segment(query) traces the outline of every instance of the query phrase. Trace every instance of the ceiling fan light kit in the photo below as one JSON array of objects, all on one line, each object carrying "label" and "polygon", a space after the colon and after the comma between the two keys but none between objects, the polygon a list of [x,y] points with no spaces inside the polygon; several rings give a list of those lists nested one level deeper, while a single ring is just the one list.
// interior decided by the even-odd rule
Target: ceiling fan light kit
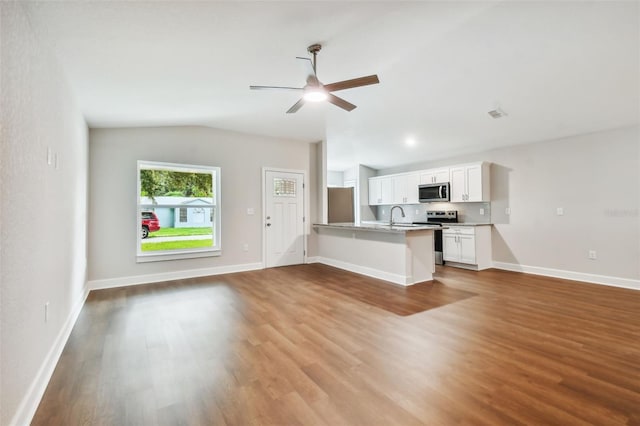
[{"label": "ceiling fan light kit", "polygon": [[305,102],[321,102],[326,100],[331,103],[347,111],[351,111],[357,107],[343,99],[332,94],[331,92],[364,86],[374,84],[378,84],[379,80],[377,75],[373,75],[347,80],[337,82],[325,85],[320,82],[316,74],[317,66],[317,54],[321,49],[321,44],[313,44],[306,50],[313,55],[313,59],[300,57],[296,58],[308,62],[306,84],[303,88],[292,87],[272,86],[250,86],[250,90],[285,90],[302,91],[303,95],[286,113],[295,113],[303,106]]},{"label": "ceiling fan light kit", "polygon": [[305,92],[303,96],[303,99],[308,102],[320,102],[324,101],[328,99],[328,94],[323,88],[317,87],[310,87],[306,89],[305,88]]}]

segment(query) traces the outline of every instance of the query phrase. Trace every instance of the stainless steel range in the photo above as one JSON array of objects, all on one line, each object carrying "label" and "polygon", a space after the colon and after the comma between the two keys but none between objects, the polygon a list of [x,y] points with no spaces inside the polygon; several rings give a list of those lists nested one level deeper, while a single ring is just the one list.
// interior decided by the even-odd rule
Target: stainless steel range
[{"label": "stainless steel range", "polygon": [[[454,223],[458,223],[458,211],[426,211],[427,221],[413,221],[414,224],[440,225],[440,226]],[[443,249],[442,230],[434,230],[434,238],[435,264],[444,265],[443,254]]]}]

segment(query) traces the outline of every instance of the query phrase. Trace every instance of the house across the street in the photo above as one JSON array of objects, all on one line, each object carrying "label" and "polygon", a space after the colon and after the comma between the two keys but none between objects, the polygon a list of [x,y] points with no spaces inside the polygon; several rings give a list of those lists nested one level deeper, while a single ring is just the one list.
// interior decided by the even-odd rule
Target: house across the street
[{"label": "house across the street", "polygon": [[141,204],[146,205],[153,204],[158,206],[148,210],[154,211],[159,219],[161,228],[207,227],[211,227],[214,219],[215,209],[212,198],[202,197],[186,197],[164,196],[158,196],[153,199],[146,197],[141,197]]}]

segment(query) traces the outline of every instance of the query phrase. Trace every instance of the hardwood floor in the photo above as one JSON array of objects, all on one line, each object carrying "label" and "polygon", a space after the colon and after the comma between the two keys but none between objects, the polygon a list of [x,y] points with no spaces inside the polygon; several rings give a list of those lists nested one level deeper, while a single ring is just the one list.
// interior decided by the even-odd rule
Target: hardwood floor
[{"label": "hardwood floor", "polygon": [[240,425],[263,424],[292,425],[552,425],[640,425],[640,292],[496,270],[477,272],[439,267],[435,281],[404,288],[318,264],[314,264],[91,292],[64,351],[34,419],[33,425]]}]

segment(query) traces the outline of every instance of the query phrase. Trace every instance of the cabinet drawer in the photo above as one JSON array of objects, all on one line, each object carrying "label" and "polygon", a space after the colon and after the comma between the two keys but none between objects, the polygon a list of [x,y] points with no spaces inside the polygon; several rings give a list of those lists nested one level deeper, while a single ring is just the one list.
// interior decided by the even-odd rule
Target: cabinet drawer
[{"label": "cabinet drawer", "polygon": [[445,229],[442,231],[444,235],[475,235],[475,227],[471,226],[458,227],[454,226],[449,226],[449,229]]}]

